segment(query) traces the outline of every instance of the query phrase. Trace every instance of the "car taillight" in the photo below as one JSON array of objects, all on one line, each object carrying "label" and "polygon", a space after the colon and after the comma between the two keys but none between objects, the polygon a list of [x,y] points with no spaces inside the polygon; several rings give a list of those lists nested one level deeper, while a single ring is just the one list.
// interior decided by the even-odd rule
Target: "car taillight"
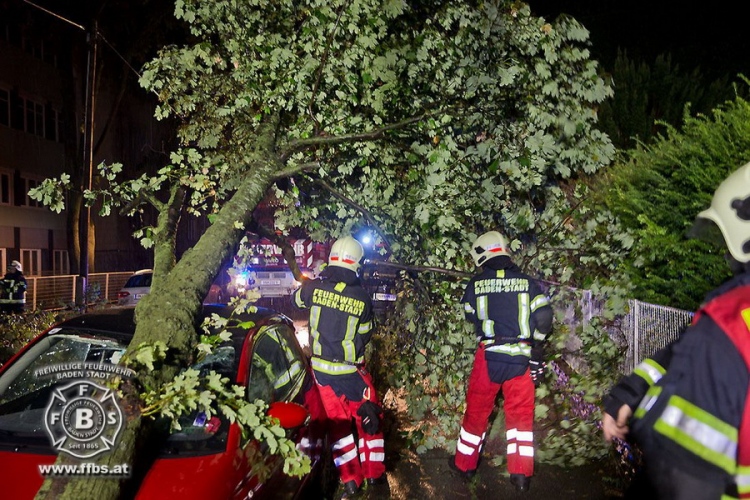
[{"label": "car taillight", "polygon": [[117,297],[120,298],[124,298],[130,295],[130,293],[126,291],[119,291]]}]

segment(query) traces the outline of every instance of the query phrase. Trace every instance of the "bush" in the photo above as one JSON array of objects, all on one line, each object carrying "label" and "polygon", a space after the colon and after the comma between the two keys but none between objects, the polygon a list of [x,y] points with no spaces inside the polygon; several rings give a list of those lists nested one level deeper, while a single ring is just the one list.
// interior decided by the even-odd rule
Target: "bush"
[{"label": "bush", "polygon": [[36,310],[18,314],[6,314],[0,316],[0,366],[6,362],[25,345],[37,335],[59,320],[58,316],[54,313],[49,311]]}]

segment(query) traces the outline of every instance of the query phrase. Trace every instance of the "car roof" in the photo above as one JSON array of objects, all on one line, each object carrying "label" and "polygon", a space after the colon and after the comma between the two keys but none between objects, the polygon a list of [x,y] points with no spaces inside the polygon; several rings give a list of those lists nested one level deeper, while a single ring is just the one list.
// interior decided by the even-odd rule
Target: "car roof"
[{"label": "car roof", "polygon": [[[115,334],[129,339],[134,334],[136,326],[134,319],[135,307],[113,307],[104,309],[91,311],[65,320],[55,326],[79,329],[91,332],[102,332],[110,335]],[[275,311],[267,308],[257,307],[255,312],[243,314],[235,317],[241,321],[252,321],[258,324],[262,323],[273,317],[285,317]],[[216,313],[221,317],[228,317],[234,311],[232,306],[213,304],[203,305],[203,317]],[[228,329],[238,341],[246,335],[247,329],[232,328]]]}]

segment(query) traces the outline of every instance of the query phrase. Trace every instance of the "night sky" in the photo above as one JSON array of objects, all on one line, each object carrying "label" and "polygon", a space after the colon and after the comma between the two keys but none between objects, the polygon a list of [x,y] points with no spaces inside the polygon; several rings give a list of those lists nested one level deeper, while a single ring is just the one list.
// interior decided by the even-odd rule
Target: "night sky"
[{"label": "night sky", "polygon": [[658,54],[670,53],[674,62],[687,72],[699,67],[704,75],[718,76],[726,74],[733,78],[738,72],[750,76],[750,32],[747,18],[738,12],[737,3],[730,4],[729,0],[717,0],[699,3],[668,0],[527,0],[533,13],[552,21],[561,13],[571,14],[591,32],[593,56],[609,69],[619,49],[625,50],[630,57],[652,64]]}]

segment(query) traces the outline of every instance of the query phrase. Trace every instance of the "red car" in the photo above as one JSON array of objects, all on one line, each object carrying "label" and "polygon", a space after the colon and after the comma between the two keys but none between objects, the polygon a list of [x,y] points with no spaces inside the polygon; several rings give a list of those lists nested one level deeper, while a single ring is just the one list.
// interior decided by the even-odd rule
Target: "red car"
[{"label": "red car", "polygon": [[[267,451],[266,446],[252,439],[243,439],[239,427],[220,415],[207,416],[197,411],[179,418],[180,430],[172,433],[161,446],[135,497],[140,500],[170,499],[300,498],[321,487],[325,437],[323,411],[307,360],[296,339],[293,323],[286,316],[260,308],[257,313],[242,316],[245,327],[231,328],[231,340],[222,344],[192,368],[206,374],[213,370],[243,387],[250,402],[260,398],[270,405],[269,413],[278,418],[292,440],[312,457],[313,471],[302,479],[283,474],[283,460]],[[37,337],[0,369],[0,482],[3,498],[32,499],[43,481],[43,474],[63,471],[50,468],[60,451],[76,457],[79,465],[72,473],[84,477],[89,474],[129,475],[128,463],[113,471],[101,471],[94,463],[97,455],[115,446],[124,421],[115,397],[103,382],[110,374],[128,375],[118,363],[134,333],[133,308],[111,308],[78,316],[54,326]],[[227,318],[232,310],[225,306],[204,306],[204,315],[216,313]]]}]

